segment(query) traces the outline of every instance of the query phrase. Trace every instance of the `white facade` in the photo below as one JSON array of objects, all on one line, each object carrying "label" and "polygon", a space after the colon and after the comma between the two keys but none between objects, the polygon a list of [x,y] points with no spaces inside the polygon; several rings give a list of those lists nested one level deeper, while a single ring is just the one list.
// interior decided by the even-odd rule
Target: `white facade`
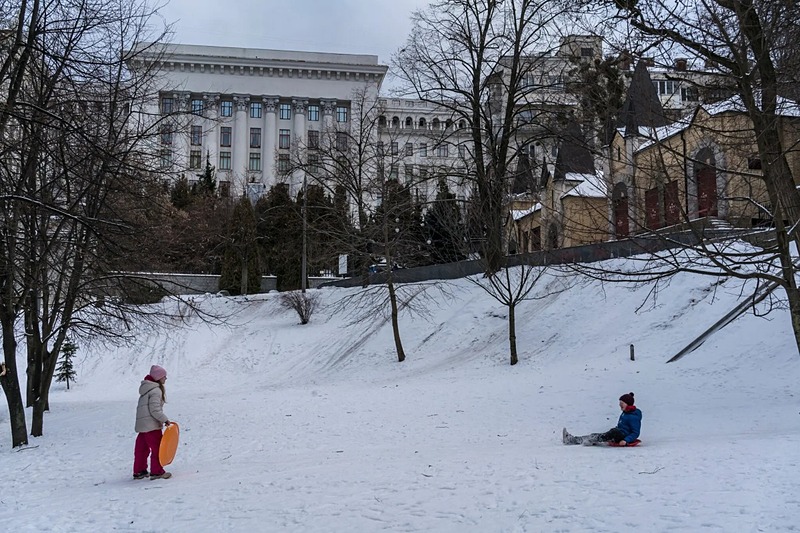
[{"label": "white facade", "polygon": [[434,200],[439,179],[445,179],[450,191],[463,201],[469,196],[471,182],[467,177],[471,168],[472,148],[466,122],[457,118],[447,109],[421,100],[402,98],[380,98],[378,102],[380,113],[378,120],[379,139],[387,156],[388,166],[385,170],[388,178],[393,178],[404,184],[411,185],[422,199]]},{"label": "white facade", "polygon": [[149,111],[163,120],[166,128],[160,138],[162,162],[173,170],[176,176],[183,174],[191,181],[203,172],[207,159],[216,169],[216,177],[222,194],[260,193],[278,181],[285,181],[280,168],[289,164],[290,148],[304,142],[310,132],[346,127],[350,119],[353,94],[365,91],[372,98],[376,98],[388,67],[378,64],[378,56],[235,48],[192,45],[170,45],[156,48],[144,62],[131,65],[132,69],[155,67],[159,73],[159,97]]}]

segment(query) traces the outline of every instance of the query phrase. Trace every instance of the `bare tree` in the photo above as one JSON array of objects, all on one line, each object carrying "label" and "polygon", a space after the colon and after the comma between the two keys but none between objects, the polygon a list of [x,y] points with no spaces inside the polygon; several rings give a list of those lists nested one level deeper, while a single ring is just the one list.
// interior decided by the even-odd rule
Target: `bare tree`
[{"label": "bare tree", "polygon": [[546,271],[545,267],[535,267],[528,265],[504,268],[493,276],[485,277],[468,277],[469,281],[477,285],[493,298],[507,308],[508,314],[508,333],[510,360],[510,365],[518,364],[518,355],[516,337],[516,311],[518,304],[529,299],[531,293]]},{"label": "bare tree", "polygon": [[553,77],[542,74],[543,66],[558,37],[557,19],[566,12],[567,4],[532,0],[439,0],[413,15],[414,27],[405,46],[392,60],[402,84],[401,92],[450,110],[457,122],[464,121],[470,137],[471,175],[481,208],[482,234],[472,238],[480,241],[488,275],[498,272],[504,265],[503,234],[503,209],[512,176],[511,165],[515,158],[540,136],[551,137],[554,132],[551,125],[553,102],[546,102],[536,96],[560,83]]},{"label": "bare tree", "polygon": [[[8,402],[13,446],[27,444],[25,415],[18,383],[19,369],[16,364],[17,323],[22,318],[27,354],[27,403],[33,407],[32,436],[42,435],[44,412],[48,409],[50,388],[60,352],[68,331],[80,334],[112,333],[108,324],[124,312],[123,286],[141,282],[120,274],[120,267],[146,239],[147,229],[137,223],[146,209],[154,209],[152,196],[159,173],[150,147],[158,132],[156,120],[139,112],[152,97],[153,74],[143,65],[134,75],[127,65],[136,62],[140,51],[133,44],[152,36],[156,12],[145,3],[102,0],[89,6],[67,2],[2,2],[15,17],[0,40],[0,87],[5,88],[0,111],[0,198],[3,204],[0,226],[0,320],[7,374],[0,380]],[[154,37],[163,38],[164,29]]]},{"label": "bare tree", "polygon": [[[381,297],[371,299],[375,306],[388,305],[398,362],[406,359],[400,333],[399,316],[408,303],[404,301],[405,291],[398,290],[392,272],[395,265],[411,259],[415,248],[411,241],[419,244],[422,221],[421,213],[415,205],[411,189],[415,183],[400,184],[397,173],[402,154],[392,148],[398,144],[391,135],[400,133],[382,130],[381,120],[384,110],[373,86],[367,86],[353,93],[350,120],[347,124],[331,123],[323,130],[311,135],[304,143],[294,146],[286,173],[303,173],[310,182],[322,188],[332,197],[337,220],[326,218],[321,226],[310,220],[310,228],[323,234],[340,252],[348,256],[352,272],[362,277],[365,288],[378,279],[370,273],[370,265],[377,264],[387,265],[374,290],[385,291],[389,294],[385,303]],[[380,139],[390,139],[387,144]]]}]

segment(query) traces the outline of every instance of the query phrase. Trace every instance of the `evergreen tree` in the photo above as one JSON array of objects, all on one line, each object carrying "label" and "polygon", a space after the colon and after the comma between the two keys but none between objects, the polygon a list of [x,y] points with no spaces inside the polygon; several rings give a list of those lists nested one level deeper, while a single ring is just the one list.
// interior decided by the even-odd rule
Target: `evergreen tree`
[{"label": "evergreen tree", "polygon": [[277,183],[269,191],[256,205],[258,239],[262,248],[268,271],[277,278],[276,283],[279,291],[300,289],[302,242],[302,220],[298,207],[291,197],[288,184],[284,183]]},{"label": "evergreen tree", "polygon": [[170,199],[173,206],[179,209],[185,210],[192,202],[191,193],[187,178],[182,173],[180,178],[175,182],[170,191]]},{"label": "evergreen tree", "polygon": [[420,263],[422,237],[421,226],[421,209],[416,206],[409,187],[401,184],[396,180],[387,180],[384,186],[383,202],[375,211],[372,233],[374,242],[381,243],[379,254],[391,259],[394,264],[415,265]]},{"label": "evergreen tree", "polygon": [[207,151],[206,161],[206,165],[202,174],[198,175],[199,179],[198,183],[193,188],[194,194],[201,196],[214,196],[216,192],[216,188],[215,167],[210,164],[210,156]]},{"label": "evergreen tree", "polygon": [[613,133],[618,115],[622,109],[625,91],[625,83],[622,72],[619,67],[620,63],[629,59],[624,55],[618,58],[609,57],[592,61],[578,61],[571,74],[577,79],[569,84],[568,91],[578,98],[578,119],[589,140],[591,146],[600,146],[608,141]]},{"label": "evergreen tree", "polygon": [[[315,275],[324,270],[333,270],[338,261],[338,251],[342,249],[336,239],[335,224],[335,214],[333,200],[326,195],[323,187],[315,184],[307,186],[308,194],[308,213],[307,220],[308,224],[307,241],[308,275]],[[303,199],[302,190],[298,196],[297,204],[302,205]]]},{"label": "evergreen tree", "polygon": [[55,375],[57,382],[66,382],[68,391],[70,380],[75,382],[76,373],[74,369],[73,359],[78,347],[71,340],[67,339],[64,343],[61,350],[61,359],[56,369]]},{"label": "evergreen tree", "polygon": [[227,227],[227,241],[225,242],[221,275],[219,285],[220,290],[227,290],[231,295],[259,293],[261,284],[261,272],[259,266],[259,252],[257,238],[257,226],[255,214],[252,204],[247,196],[242,196],[235,206]]},{"label": "evergreen tree", "polygon": [[450,192],[445,180],[439,180],[436,198],[427,213],[425,219],[425,225],[427,229],[429,238],[429,248],[432,260],[436,263],[443,263],[459,261],[464,259],[464,230],[461,213],[456,201],[456,196]]}]

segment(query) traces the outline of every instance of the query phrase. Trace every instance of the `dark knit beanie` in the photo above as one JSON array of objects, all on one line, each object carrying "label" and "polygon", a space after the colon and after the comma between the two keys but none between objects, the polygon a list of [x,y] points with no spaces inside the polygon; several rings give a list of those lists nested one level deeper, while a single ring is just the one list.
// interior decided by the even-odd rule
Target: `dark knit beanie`
[{"label": "dark knit beanie", "polygon": [[634,396],[634,392],[629,392],[631,393],[623,394],[619,399],[619,400],[625,403],[629,406],[633,406],[635,403]]}]

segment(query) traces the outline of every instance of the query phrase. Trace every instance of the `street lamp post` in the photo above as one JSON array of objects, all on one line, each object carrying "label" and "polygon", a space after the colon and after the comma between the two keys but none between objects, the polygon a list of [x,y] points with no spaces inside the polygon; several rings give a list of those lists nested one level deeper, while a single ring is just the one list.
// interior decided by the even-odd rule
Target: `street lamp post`
[{"label": "street lamp post", "polygon": [[302,242],[301,265],[301,291],[304,295],[306,291],[307,285],[307,208],[308,204],[307,197],[307,176],[304,172],[303,181],[303,195],[302,218]]}]

